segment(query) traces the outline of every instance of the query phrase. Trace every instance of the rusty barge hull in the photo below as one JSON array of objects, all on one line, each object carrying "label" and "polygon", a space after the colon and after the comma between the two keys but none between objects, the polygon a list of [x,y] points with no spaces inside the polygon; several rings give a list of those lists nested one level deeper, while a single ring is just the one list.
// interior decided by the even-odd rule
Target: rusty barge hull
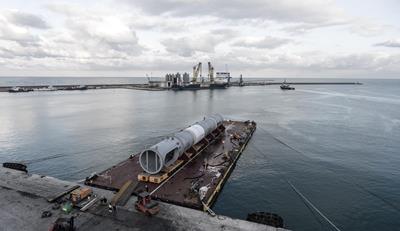
[{"label": "rusty barge hull", "polygon": [[135,185],[133,193],[136,195],[147,188],[152,194],[153,198],[164,202],[200,210],[204,210],[208,207],[211,207],[217,198],[225,183],[228,179],[244,149],[251,138],[256,128],[256,123],[248,121],[224,121],[221,125],[201,141],[192,147],[181,157],[182,163],[166,180],[159,184],[148,182],[138,181],[138,175],[144,173],[139,163],[139,155],[132,155],[127,159],[116,165],[100,173],[87,178],[84,183],[91,186],[110,190],[117,191],[129,180],[133,181]]}]

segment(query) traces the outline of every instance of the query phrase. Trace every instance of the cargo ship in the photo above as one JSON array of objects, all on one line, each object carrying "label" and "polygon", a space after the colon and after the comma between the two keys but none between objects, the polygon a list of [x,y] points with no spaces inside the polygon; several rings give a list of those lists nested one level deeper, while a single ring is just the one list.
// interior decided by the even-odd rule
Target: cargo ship
[{"label": "cargo ship", "polygon": [[169,73],[165,75],[165,81],[152,81],[148,77],[149,86],[167,89],[176,90],[174,91],[183,90],[189,90],[212,89],[225,89],[229,87],[230,79],[230,73],[226,71],[224,72],[216,72],[214,77],[214,68],[210,62],[208,62],[208,73],[206,78],[202,74],[202,64],[200,61],[197,65],[193,66],[193,71],[192,78],[190,78],[189,73],[186,72],[182,74],[178,72],[179,73]]},{"label": "cargo ship", "polygon": [[210,83],[210,88],[213,89],[217,88],[220,89],[228,88],[231,76],[230,78],[230,72],[216,72],[216,76],[214,80],[213,78],[213,82]]},{"label": "cargo ship", "polygon": [[199,83],[190,83],[192,84],[184,85],[176,85],[171,88],[173,90],[197,90],[201,89],[201,84]]}]

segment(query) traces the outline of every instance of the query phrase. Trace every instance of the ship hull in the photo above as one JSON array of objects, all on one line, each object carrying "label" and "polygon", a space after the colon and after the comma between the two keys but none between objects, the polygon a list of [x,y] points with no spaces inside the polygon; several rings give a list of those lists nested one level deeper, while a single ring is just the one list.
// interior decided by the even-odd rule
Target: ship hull
[{"label": "ship hull", "polygon": [[228,84],[226,83],[212,83],[214,84],[210,84],[210,89],[224,89],[228,88]]}]

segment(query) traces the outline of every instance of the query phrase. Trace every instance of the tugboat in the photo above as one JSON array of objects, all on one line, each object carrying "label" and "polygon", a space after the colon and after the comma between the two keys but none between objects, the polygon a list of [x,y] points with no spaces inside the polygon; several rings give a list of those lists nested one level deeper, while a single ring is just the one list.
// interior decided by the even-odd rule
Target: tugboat
[{"label": "tugboat", "polygon": [[77,88],[77,90],[86,90],[89,88],[85,85],[79,85]]},{"label": "tugboat", "polygon": [[295,90],[295,88],[294,87],[290,87],[290,85],[286,83],[286,80],[284,80],[284,81],[281,85],[281,87],[280,85],[281,90]]}]

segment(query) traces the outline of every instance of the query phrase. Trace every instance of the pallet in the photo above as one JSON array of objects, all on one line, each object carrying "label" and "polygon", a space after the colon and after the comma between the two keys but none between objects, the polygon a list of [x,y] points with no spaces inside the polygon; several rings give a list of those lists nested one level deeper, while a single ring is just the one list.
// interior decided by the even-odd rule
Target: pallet
[{"label": "pallet", "polygon": [[138,181],[147,182],[149,181],[149,178],[150,174],[144,172],[139,174],[138,175]]},{"label": "pallet", "polygon": [[163,181],[168,178],[168,174],[167,173],[163,173],[165,174],[150,175],[149,180],[149,182],[158,184],[162,182]]},{"label": "pallet", "polygon": [[177,160],[173,165],[164,168],[161,173],[152,175],[144,172],[139,174],[138,175],[138,180],[144,182],[149,182],[158,184],[162,182],[168,178],[175,170],[183,164],[183,160]]}]

